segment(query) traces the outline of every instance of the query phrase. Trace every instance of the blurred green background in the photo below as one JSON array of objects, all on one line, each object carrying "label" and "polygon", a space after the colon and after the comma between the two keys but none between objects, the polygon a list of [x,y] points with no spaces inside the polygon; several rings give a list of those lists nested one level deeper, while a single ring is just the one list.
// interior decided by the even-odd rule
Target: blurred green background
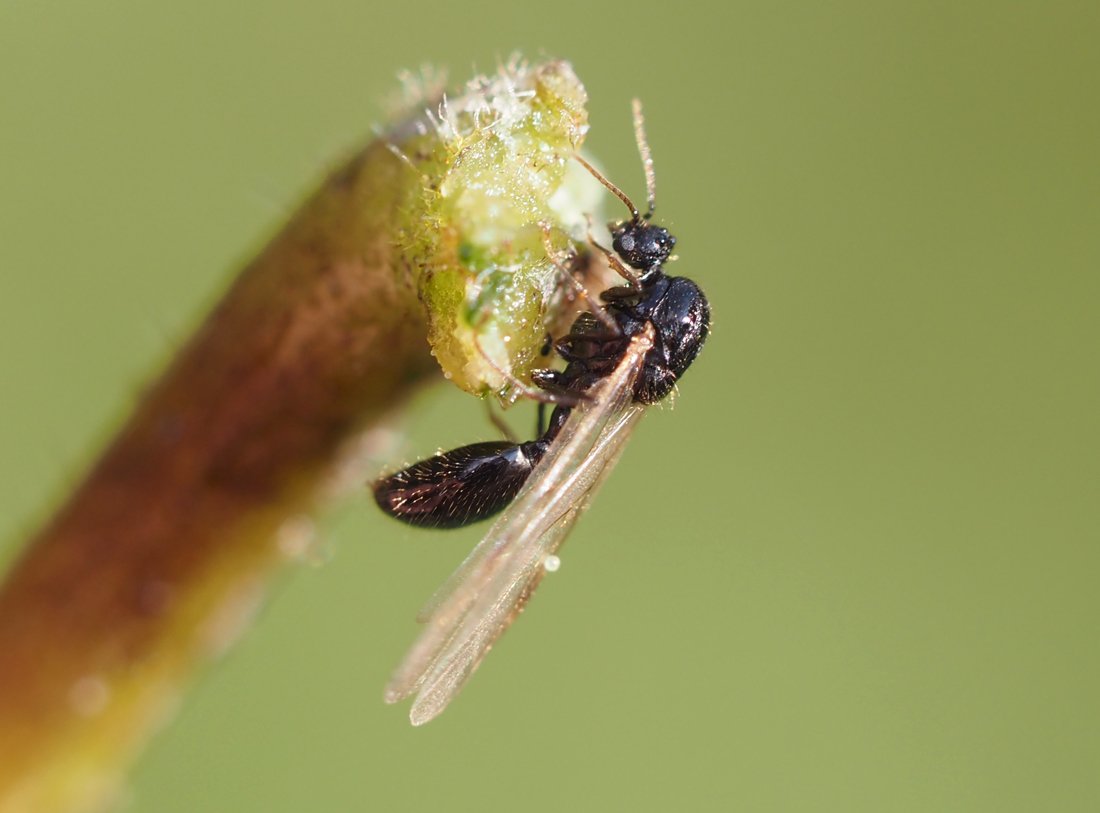
[{"label": "blurred green background", "polygon": [[[368,136],[399,70],[433,62],[460,80],[513,51],[570,58],[591,94],[591,150],[631,192],[643,187],[630,129],[629,98],[644,98],[658,174],[660,214],[681,240],[675,272],[698,279],[712,299],[715,332],[672,408],[652,411],[618,469],[564,551],[564,564],[450,711],[419,731],[380,698],[385,679],[415,634],[414,612],[481,532],[416,533],[382,518],[365,497],[324,521],[326,564],[287,574],[250,637],[205,677],[136,770],[128,811],[577,810],[1095,811],[1100,808],[1100,659],[1098,644],[1100,192],[1100,12],[1094,3],[526,3],[152,2],[45,3],[1,0],[0,23],[0,553],[4,559],[74,481],[153,375],[245,260],[337,159]],[[442,386],[419,398],[410,415],[407,457],[491,436],[480,403]],[[533,420],[529,406],[511,414],[521,428]]]}]

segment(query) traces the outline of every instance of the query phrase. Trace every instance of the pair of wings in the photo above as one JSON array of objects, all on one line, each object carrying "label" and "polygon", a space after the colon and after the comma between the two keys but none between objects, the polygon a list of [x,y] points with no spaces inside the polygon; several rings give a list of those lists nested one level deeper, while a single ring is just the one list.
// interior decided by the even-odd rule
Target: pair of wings
[{"label": "pair of wings", "polygon": [[409,718],[414,725],[426,723],[441,713],[469,679],[494,643],[520,612],[545,573],[546,560],[555,553],[618,458],[645,406],[633,403],[634,383],[654,342],[652,324],[633,338],[617,367],[588,393],[591,399],[576,407],[552,446],[512,504],[501,515],[484,538],[439,589],[418,616],[425,628],[385,687],[385,702],[394,703],[416,694]]}]

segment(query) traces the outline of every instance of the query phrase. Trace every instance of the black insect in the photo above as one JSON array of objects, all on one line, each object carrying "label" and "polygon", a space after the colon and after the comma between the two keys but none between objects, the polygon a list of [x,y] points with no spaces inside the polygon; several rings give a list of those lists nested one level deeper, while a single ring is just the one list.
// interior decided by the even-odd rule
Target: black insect
[{"label": "black insect", "polygon": [[[628,207],[630,218],[610,225],[613,251],[593,243],[628,284],[602,292],[600,305],[576,318],[568,334],[553,344],[556,351],[567,363],[564,370],[536,369],[530,377],[539,390],[525,390],[540,402],[540,431],[537,439],[519,444],[504,441],[477,443],[442,453],[375,481],[374,498],[385,513],[405,522],[422,527],[455,528],[486,519],[510,504],[561,431],[573,408],[584,399],[591,388],[614,371],[635,338],[652,325],[654,341],[633,381],[633,402],[653,405],[668,395],[702,348],[709,329],[709,305],[701,289],[688,278],[668,276],[662,271],[677,241],[665,228],[650,222],[655,208],[655,180],[639,104],[635,102],[635,132],[647,179],[648,209],[643,216],[630,199],[583,158],[576,159]],[[544,404],[556,405],[547,423],[542,420]]]}]

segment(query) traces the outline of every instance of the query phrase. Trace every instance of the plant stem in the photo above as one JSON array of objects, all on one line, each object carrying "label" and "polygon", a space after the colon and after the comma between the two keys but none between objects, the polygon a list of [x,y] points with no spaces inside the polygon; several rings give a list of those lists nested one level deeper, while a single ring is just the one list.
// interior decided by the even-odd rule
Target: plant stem
[{"label": "plant stem", "polygon": [[151,724],[173,704],[188,665],[224,646],[239,628],[279,556],[279,528],[311,509],[324,475],[349,437],[396,403],[410,386],[432,370],[415,288],[402,277],[391,237],[406,185],[404,167],[382,144],[376,141],[332,176],[249,266],[136,411],[81,485],[14,566],[0,595],[0,811],[79,809],[98,806],[117,780],[110,768],[135,751]]}]

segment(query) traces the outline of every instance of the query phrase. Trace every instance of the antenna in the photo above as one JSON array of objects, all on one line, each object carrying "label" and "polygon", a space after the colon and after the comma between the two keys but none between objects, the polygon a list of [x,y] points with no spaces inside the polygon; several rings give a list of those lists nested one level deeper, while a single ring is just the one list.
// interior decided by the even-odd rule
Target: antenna
[{"label": "antenna", "polygon": [[[656,197],[655,184],[655,173],[650,149],[646,135],[641,101],[636,97],[632,102],[634,130],[637,147],[643,164],[646,180],[648,207],[645,219],[649,221],[655,210],[655,201]],[[634,216],[637,220],[637,212]]]},{"label": "antenna", "polygon": [[599,172],[594,166],[578,154],[574,154],[574,158],[591,174],[601,183],[620,199],[627,206],[631,213],[632,219],[636,222],[640,220],[641,216],[637,208],[628,196],[620,189]]}]

